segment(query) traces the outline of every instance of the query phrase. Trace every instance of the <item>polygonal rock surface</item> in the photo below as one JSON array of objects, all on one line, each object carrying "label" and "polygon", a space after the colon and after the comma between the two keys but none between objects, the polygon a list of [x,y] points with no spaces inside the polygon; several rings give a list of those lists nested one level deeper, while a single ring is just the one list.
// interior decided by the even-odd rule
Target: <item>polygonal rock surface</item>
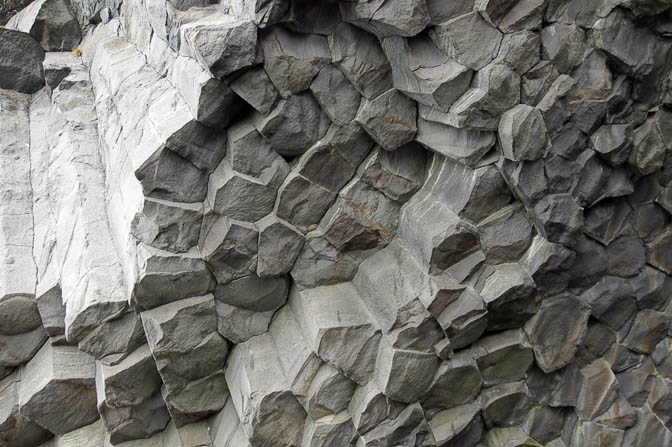
[{"label": "polygonal rock surface", "polygon": [[546,129],[542,115],[538,110],[526,105],[521,104],[508,111],[503,115],[499,125],[499,139],[504,156],[509,159],[515,161],[529,160],[533,161],[543,156],[546,149],[547,140]]},{"label": "polygonal rock surface", "polygon": [[7,28],[16,30],[31,34],[41,45],[45,51],[70,51],[75,49],[81,40],[81,29],[66,0],[39,0],[32,3],[17,14],[7,24]]},{"label": "polygonal rock surface", "polygon": [[416,122],[417,116],[417,107],[410,99],[395,90],[390,90],[371,100],[363,99],[357,113],[356,120],[383,149],[393,150],[413,140],[417,130]]},{"label": "polygonal rock surface", "polygon": [[34,93],[44,85],[44,74],[42,64],[45,55],[44,51],[31,35],[22,32],[3,28],[0,32],[0,65],[1,75],[0,88],[13,90],[30,94]]}]

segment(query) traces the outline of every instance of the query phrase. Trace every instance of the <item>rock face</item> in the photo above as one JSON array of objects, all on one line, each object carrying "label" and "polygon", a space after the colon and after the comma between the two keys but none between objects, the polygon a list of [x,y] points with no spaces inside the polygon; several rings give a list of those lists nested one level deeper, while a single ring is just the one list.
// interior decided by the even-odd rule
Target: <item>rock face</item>
[{"label": "rock face", "polygon": [[35,0],[31,2],[0,1],[0,17],[13,10],[0,32],[0,447],[581,447],[672,446],[672,7],[671,1],[467,0]]}]

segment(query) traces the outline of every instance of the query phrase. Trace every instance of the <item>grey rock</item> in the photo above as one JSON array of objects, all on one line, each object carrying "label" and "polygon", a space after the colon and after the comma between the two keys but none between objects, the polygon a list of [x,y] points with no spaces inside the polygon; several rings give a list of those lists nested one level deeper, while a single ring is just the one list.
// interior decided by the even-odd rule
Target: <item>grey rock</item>
[{"label": "grey rock", "polygon": [[141,309],[150,309],[171,302],[192,296],[204,294],[214,290],[215,282],[204,261],[194,253],[184,254],[175,254],[148,247],[140,247],[138,254],[138,276],[134,286],[132,299]]},{"label": "grey rock", "polygon": [[385,420],[375,428],[364,434],[359,442],[363,447],[370,447],[378,445],[407,445],[414,442],[419,446],[428,446],[437,445],[435,441],[428,423],[425,418],[421,406],[417,403],[405,407],[395,418]]},{"label": "grey rock", "polygon": [[629,159],[629,163],[639,170],[644,175],[649,174],[662,167],[666,149],[670,148],[662,129],[669,124],[669,115],[656,114],[634,130],[632,135],[633,149]]},{"label": "grey rock", "polygon": [[75,49],[80,42],[82,36],[80,26],[72,12],[69,3],[65,0],[41,0],[32,3],[18,13],[7,22],[7,28],[29,33],[37,40],[45,51],[70,51]]},{"label": "grey rock", "polygon": [[630,349],[636,352],[647,354],[651,354],[656,344],[667,334],[669,327],[669,319],[664,313],[646,309],[638,312],[628,334],[623,343]]},{"label": "grey rock", "polygon": [[403,204],[416,192],[420,189],[424,180],[426,159],[425,152],[418,146],[411,143],[391,152],[376,148],[363,162],[360,166],[358,174],[363,181],[380,191],[392,200]]},{"label": "grey rock", "polygon": [[547,443],[561,435],[565,422],[565,412],[560,408],[555,408],[547,406],[535,406],[528,414],[521,427],[534,439],[539,442]]},{"label": "grey rock", "polygon": [[541,27],[543,16],[545,12],[545,2],[538,0],[523,0],[516,3],[502,18],[498,26],[504,33],[515,31],[537,29]]},{"label": "grey rock", "polygon": [[364,386],[357,386],[348,405],[348,412],[352,417],[353,423],[358,432],[365,433],[369,431],[385,419],[390,411],[390,403],[379,387],[375,380],[371,380]]},{"label": "grey rock", "polygon": [[232,220],[227,217],[211,215],[205,217],[201,233],[201,239],[199,243],[200,252],[207,265],[211,267],[215,277],[221,284],[245,276],[256,271],[258,247],[258,231],[253,224]]},{"label": "grey rock", "polygon": [[501,32],[491,25],[477,12],[473,12],[455,18],[437,25],[430,35],[440,50],[467,67],[474,70],[480,70],[494,59],[498,51],[502,36]]},{"label": "grey rock", "polygon": [[1,74],[0,88],[14,90],[24,93],[31,94],[37,92],[45,83],[42,62],[45,56],[44,51],[36,40],[29,34],[9,29],[1,29],[0,34],[0,47],[2,56],[0,60]]},{"label": "grey rock", "polygon": [[486,131],[482,131],[456,128],[452,126],[424,119],[420,116],[418,119],[416,141],[429,149],[447,157],[460,163],[475,167],[494,145],[495,141],[494,133]]},{"label": "grey rock", "polygon": [[528,369],[534,360],[532,348],[524,332],[520,329],[507,331],[484,337],[472,346],[471,353],[479,368],[483,381],[483,386],[487,387],[503,383],[516,381],[524,378]]},{"label": "grey rock", "polygon": [[302,289],[335,284],[352,279],[357,271],[359,263],[351,256],[339,251],[322,236],[307,238],[291,272],[290,273],[298,288]]},{"label": "grey rock", "polygon": [[330,446],[349,445],[358,437],[357,433],[347,412],[343,412],[337,415],[323,418],[317,421],[311,419],[307,419],[301,446],[319,447],[317,446]]},{"label": "grey rock", "polygon": [[297,174],[290,174],[278,191],[278,196],[276,210],[276,215],[282,219],[293,225],[300,230],[305,232],[316,228],[317,225],[336,198],[334,193],[308,180],[302,176]]},{"label": "grey rock", "polygon": [[209,180],[207,201],[210,208],[217,213],[233,219],[249,222],[254,222],[271,213],[276,197],[276,190],[258,179],[244,175],[234,170],[229,160],[225,159],[212,174]]},{"label": "grey rock", "polygon": [[330,62],[330,55],[326,37],[319,36],[294,34],[280,27],[274,27],[263,35],[261,42],[264,54],[264,69],[280,94],[284,97],[299,93],[309,88],[312,80],[322,68]]},{"label": "grey rock", "polygon": [[383,39],[382,44],[383,48],[392,68],[392,80],[395,88],[422,104],[447,112],[452,104],[468,89],[473,73],[463,65],[449,58],[438,49],[428,36],[406,39],[396,36]]},{"label": "grey rock", "polygon": [[425,353],[409,350],[398,349],[391,345],[387,337],[382,337],[379,346],[373,377],[385,395],[396,401],[407,403],[415,402],[428,391],[434,378],[434,374],[438,366],[438,358],[432,353]]},{"label": "grey rock", "polygon": [[56,434],[63,434],[92,423],[99,417],[96,408],[95,373],[95,362],[93,358],[73,347],[65,346],[53,346],[49,343],[45,343],[36,356],[20,370],[21,378],[18,391],[20,412],[30,421]]},{"label": "grey rock", "polygon": [[422,0],[404,0],[392,3],[376,1],[372,2],[357,0],[348,0],[340,5],[341,14],[344,21],[352,23],[379,37],[394,35],[405,36],[412,36],[418,34],[428,25],[430,20],[426,2]]},{"label": "grey rock", "polygon": [[578,397],[576,409],[579,415],[586,420],[591,420],[605,412],[612,405],[618,394],[618,383],[615,376],[611,370],[609,364],[603,360],[598,360],[581,369],[582,381],[581,390]]},{"label": "grey rock", "polygon": [[507,112],[503,115],[498,128],[498,134],[503,153],[506,158],[515,161],[529,160],[533,161],[544,156],[548,142],[547,132],[543,117],[540,111],[524,104],[520,104]]},{"label": "grey rock", "polygon": [[325,3],[307,4],[292,4],[292,16],[290,21],[285,26],[297,32],[304,33],[327,35],[331,34],[339,23],[341,18],[339,9],[337,4],[330,2]]},{"label": "grey rock", "polygon": [[283,0],[274,0],[270,2],[262,0],[257,0],[249,2],[241,0],[233,0],[230,5],[233,15],[239,17],[250,17],[259,28],[265,28],[275,24],[284,22],[288,20],[288,16],[291,10],[291,5],[289,1]]},{"label": "grey rock", "polygon": [[471,12],[474,6],[474,1],[471,0],[457,4],[452,2],[448,3],[438,0],[429,0],[426,2],[430,18],[431,25],[436,25],[458,16]]},{"label": "grey rock", "polygon": [[216,308],[218,320],[217,327],[218,332],[225,338],[236,344],[241,343],[253,337],[267,332],[275,310],[260,312],[245,309],[227,304],[218,300],[216,302]]},{"label": "grey rock", "polygon": [[20,381],[17,372],[0,381],[0,445],[40,445],[53,435],[43,428],[27,420],[19,411],[18,390]]},{"label": "grey rock", "polygon": [[571,196],[562,194],[546,196],[535,205],[534,210],[536,226],[537,230],[547,239],[551,242],[568,245],[571,244],[583,220],[582,210]]},{"label": "grey rock", "polygon": [[308,391],[308,398],[305,404],[307,411],[311,418],[316,421],[327,416],[337,416],[339,413],[347,408],[355,391],[356,384],[344,376],[328,364],[323,364],[314,376]]},{"label": "grey rock", "polygon": [[[374,361],[380,340],[380,332],[360,298],[358,293],[351,283],[342,283],[336,285],[319,287],[309,290],[299,291],[294,288],[290,291],[289,304],[307,340],[317,355],[340,371],[347,377],[360,384],[366,383],[372,375],[374,368]],[[332,309],[328,312],[323,312],[327,308]]]},{"label": "grey rock", "polygon": [[386,92],[371,100],[364,98],[361,103],[355,119],[384,150],[393,150],[413,140],[417,130],[417,107],[415,103],[394,89]]},{"label": "grey rock", "polygon": [[176,252],[186,252],[198,242],[203,215],[201,204],[178,203],[149,198],[145,198],[142,213],[138,213],[134,219],[132,233],[141,241],[158,249]]},{"label": "grey rock", "polygon": [[582,299],[591,306],[591,315],[604,323],[614,330],[619,330],[634,313],[636,309],[636,303],[634,293],[631,286],[627,280],[611,276],[605,277],[581,295]]},{"label": "grey rock", "polygon": [[520,424],[533,405],[530,399],[528,388],[524,381],[517,382],[501,384],[491,388],[486,389],[481,395],[481,403],[483,407],[482,414],[485,423],[487,427],[509,427]]},{"label": "grey rock", "polygon": [[278,97],[278,93],[268,76],[262,67],[258,67],[250,70],[235,79],[230,85],[231,89],[242,98],[256,110],[263,114],[269,114]]},{"label": "grey rock", "polygon": [[257,33],[257,27],[250,21],[241,21],[225,15],[210,15],[206,18],[190,22],[180,27],[180,35],[184,41],[182,45],[188,47],[189,51],[200,64],[218,78],[223,78],[237,71],[253,65],[256,59]]},{"label": "grey rock", "polygon": [[377,39],[360,29],[347,23],[341,23],[336,28],[334,32],[329,38],[329,45],[333,63],[340,69],[361,95],[371,100],[392,87],[391,67]]},{"label": "grey rock", "polygon": [[369,152],[374,143],[360,125],[354,121],[351,121],[344,126],[340,127],[332,125],[325,136],[307,151],[301,158],[297,166],[297,172],[307,179],[333,192],[338,192],[353,176],[357,168]]},{"label": "grey rock", "polygon": [[485,279],[480,293],[487,306],[488,312],[488,329],[493,330],[521,327],[524,322],[536,313],[538,307],[534,282],[527,272],[518,263],[510,263],[496,265]]},{"label": "grey rock", "polygon": [[498,211],[480,222],[477,226],[480,235],[481,247],[485,254],[488,262],[495,263],[516,261],[529,246],[532,241],[532,226],[528,220],[523,208],[520,204],[515,204]]},{"label": "grey rock", "polygon": [[257,225],[259,232],[259,245],[258,250],[257,273],[260,277],[277,276],[287,273],[291,270],[304,242],[304,238],[302,234],[273,215],[268,218],[262,219]]},{"label": "grey rock", "polygon": [[480,416],[480,407],[476,401],[468,404],[441,411],[435,414],[429,421],[430,427],[437,442],[440,445],[454,446],[459,445],[472,446],[477,444],[481,440],[484,428],[482,420]]},{"label": "grey rock", "polygon": [[542,41],[542,53],[544,59],[551,60],[560,73],[568,73],[581,64],[586,47],[586,38],[585,34],[581,28],[575,25],[557,23],[544,28],[541,33]]},{"label": "grey rock", "polygon": [[[255,114],[254,119],[255,127],[264,137],[268,139],[274,149],[281,155],[290,157],[302,154],[328,131],[329,119],[321,110],[315,98],[309,92],[305,92],[280,101],[268,115]],[[316,122],[315,126],[297,128],[294,124],[296,122]]]},{"label": "grey rock", "polygon": [[450,338],[453,349],[456,349],[467,346],[477,340],[483,333],[488,325],[486,305],[482,297],[478,295],[475,291],[468,289],[464,290],[458,299],[449,304],[446,308],[437,318],[441,326]]},{"label": "grey rock", "polygon": [[431,409],[434,408],[448,409],[460,406],[472,402],[476,397],[480,391],[482,386],[482,379],[478,367],[473,359],[469,354],[464,352],[456,355],[451,359],[440,363],[429,388],[422,401],[423,407]]},{"label": "grey rock", "polygon": [[28,361],[36,354],[47,338],[47,335],[41,326],[31,331],[15,335],[0,335],[0,346],[2,349],[0,352],[0,366],[7,368],[16,367]]},{"label": "grey rock", "polygon": [[[515,33],[505,34],[501,44],[497,58],[512,66],[518,74],[523,75],[529,71],[540,62],[540,53],[541,39],[538,33],[531,31],[520,31]],[[538,0],[519,1],[518,5],[534,3],[542,3]]]},{"label": "grey rock", "polygon": [[563,294],[548,298],[543,301],[537,314],[525,324],[525,330],[530,339],[537,363],[544,372],[548,373],[563,367],[573,359],[577,349],[582,343],[587,331],[587,325],[590,308],[577,297],[570,294]]},{"label": "grey rock", "polygon": [[275,311],[285,303],[287,299],[288,289],[288,278],[282,276],[262,278],[254,274],[230,281],[228,284],[219,284],[215,289],[214,294],[217,301],[246,310],[258,312],[262,312]]},{"label": "grey rock", "polygon": [[361,98],[359,94],[341,71],[332,64],[323,67],[315,77],[310,85],[310,89],[313,94],[325,113],[333,123],[340,126],[344,126],[354,119],[360,103]]}]

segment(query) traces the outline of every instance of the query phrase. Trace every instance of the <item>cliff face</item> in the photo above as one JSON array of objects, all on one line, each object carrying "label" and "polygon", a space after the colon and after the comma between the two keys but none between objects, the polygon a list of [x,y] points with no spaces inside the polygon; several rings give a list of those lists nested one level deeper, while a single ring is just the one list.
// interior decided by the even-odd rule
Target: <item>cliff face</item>
[{"label": "cliff face", "polygon": [[672,277],[672,3],[665,0],[463,0],[349,0],[337,1],[239,0],[36,0],[16,15],[0,33],[0,447],[192,447],[605,446],[672,446]]}]

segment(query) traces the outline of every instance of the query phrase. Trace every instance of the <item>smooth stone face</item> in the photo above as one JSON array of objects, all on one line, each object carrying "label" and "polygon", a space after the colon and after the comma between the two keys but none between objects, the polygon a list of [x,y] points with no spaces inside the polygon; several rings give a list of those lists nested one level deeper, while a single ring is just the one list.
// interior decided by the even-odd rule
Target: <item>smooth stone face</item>
[{"label": "smooth stone face", "polygon": [[29,34],[5,28],[0,31],[0,88],[31,94],[39,90],[45,84],[42,64],[45,54],[39,43]]}]

